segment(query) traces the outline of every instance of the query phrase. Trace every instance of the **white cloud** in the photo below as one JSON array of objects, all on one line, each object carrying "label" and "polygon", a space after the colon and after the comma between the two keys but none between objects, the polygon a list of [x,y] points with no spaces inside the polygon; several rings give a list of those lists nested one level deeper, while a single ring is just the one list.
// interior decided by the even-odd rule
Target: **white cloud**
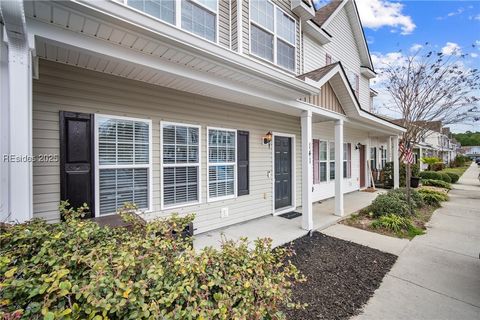
[{"label": "white cloud", "polygon": [[377,29],[384,27],[391,27],[395,30],[400,29],[402,34],[404,35],[412,33],[416,26],[413,22],[411,17],[403,14],[402,12],[404,5],[397,2],[391,2],[387,0],[357,0],[356,2],[363,25],[368,28]]},{"label": "white cloud", "polygon": [[410,49],[411,52],[416,52],[423,48],[424,47],[420,44],[415,44],[411,46]]},{"label": "white cloud", "polygon": [[447,42],[445,46],[441,49],[441,52],[445,55],[460,55],[461,53],[461,47],[456,43],[451,42]]},{"label": "white cloud", "polygon": [[469,55],[473,58],[477,58],[479,55],[476,53],[472,53]]}]

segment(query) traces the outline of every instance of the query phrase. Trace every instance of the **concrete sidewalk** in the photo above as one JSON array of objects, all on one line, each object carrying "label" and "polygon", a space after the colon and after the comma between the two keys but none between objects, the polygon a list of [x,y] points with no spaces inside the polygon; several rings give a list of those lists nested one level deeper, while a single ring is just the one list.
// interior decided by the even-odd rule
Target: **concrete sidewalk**
[{"label": "concrete sidewalk", "polygon": [[474,163],[465,173],[450,193],[450,202],[444,203],[442,208],[438,209],[433,215],[426,235],[415,237],[401,253],[397,261],[365,308],[363,313],[354,319],[386,319],[480,319],[480,262],[479,258],[480,246],[480,184],[477,178],[479,170]]}]

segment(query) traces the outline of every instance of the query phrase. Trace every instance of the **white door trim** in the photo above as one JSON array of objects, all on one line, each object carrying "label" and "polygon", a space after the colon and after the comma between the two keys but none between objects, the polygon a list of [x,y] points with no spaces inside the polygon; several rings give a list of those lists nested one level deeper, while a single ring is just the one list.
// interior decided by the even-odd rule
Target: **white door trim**
[{"label": "white door trim", "polygon": [[[296,138],[295,134],[282,133],[278,132],[272,132],[272,148],[271,146],[272,154],[272,215],[276,216],[296,209]],[[275,209],[275,145],[274,141],[276,136],[282,137],[286,137],[291,138],[291,150],[292,148],[291,157],[292,157],[291,166],[292,179],[291,180],[292,202],[291,206],[285,207],[278,210]]]}]

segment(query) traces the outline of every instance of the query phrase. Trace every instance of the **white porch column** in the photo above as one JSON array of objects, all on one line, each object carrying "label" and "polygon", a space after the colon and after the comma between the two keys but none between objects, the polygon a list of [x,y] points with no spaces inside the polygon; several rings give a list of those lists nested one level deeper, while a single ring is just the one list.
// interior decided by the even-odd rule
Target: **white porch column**
[{"label": "white porch column", "polygon": [[391,162],[392,160],[392,137],[389,137],[388,140],[388,161]]},{"label": "white porch column", "polygon": [[399,188],[399,171],[400,173],[399,167],[400,163],[399,162],[399,140],[398,136],[394,136],[392,137],[393,143],[393,171],[394,189]]},{"label": "white porch column", "polygon": [[304,111],[301,116],[302,153],[302,228],[306,230],[312,230],[313,228],[312,198],[313,180],[312,144],[312,111]]},{"label": "white porch column", "polygon": [[32,60],[30,48],[27,37],[24,12],[22,0],[0,2],[6,36],[5,42],[8,48],[8,76],[6,85],[8,93],[7,106],[8,114],[2,116],[8,117],[8,128],[2,128],[2,135],[5,134],[8,147],[2,149],[2,161],[7,163],[9,180],[8,185],[8,198],[9,206],[8,221],[23,222],[31,218],[33,206],[32,201],[32,123],[32,117],[31,113],[32,107]]},{"label": "white porch column", "polygon": [[343,120],[337,120],[335,123],[335,215],[340,216],[344,216],[344,208],[343,181],[343,124]]}]

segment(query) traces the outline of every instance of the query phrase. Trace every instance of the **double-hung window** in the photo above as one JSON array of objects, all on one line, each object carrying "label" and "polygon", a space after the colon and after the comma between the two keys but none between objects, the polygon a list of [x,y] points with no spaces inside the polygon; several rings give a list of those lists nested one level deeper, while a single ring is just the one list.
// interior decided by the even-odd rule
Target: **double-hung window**
[{"label": "double-hung window", "polygon": [[236,188],[237,171],[236,168],[237,164],[236,149],[236,130],[216,128],[208,128],[208,200],[221,200],[235,197],[237,193]]},{"label": "double-hung window", "polygon": [[101,215],[113,214],[126,203],[134,203],[142,210],[149,210],[151,206],[151,126],[151,121],[138,119],[96,115],[95,120],[97,159],[96,171],[97,181],[96,195],[97,201],[97,212]]},{"label": "double-hung window", "polygon": [[377,168],[377,149],[375,147],[371,147],[370,150],[370,164],[371,170],[376,170]]},{"label": "double-hung window", "polygon": [[182,28],[199,36],[208,40],[215,42],[216,38],[217,0],[184,0],[180,2],[182,6],[181,11],[182,20],[181,25]]},{"label": "double-hung window", "polygon": [[328,142],[326,141],[319,141],[319,169],[320,173],[319,174],[320,182],[324,182],[327,181],[327,173],[328,151],[327,153],[328,146]]},{"label": "double-hung window", "polygon": [[175,207],[187,204],[194,204],[200,201],[200,133],[200,127],[198,126],[165,122],[161,122],[162,152],[162,176],[163,194],[161,203],[163,208]]},{"label": "double-hung window", "polygon": [[330,180],[334,180],[335,178],[335,142],[329,142],[329,178]]},{"label": "double-hung window", "polygon": [[127,4],[132,7],[146,13],[147,14],[171,24],[175,24],[175,0],[127,0]]},{"label": "double-hung window", "polygon": [[[127,0],[127,5],[143,12],[149,15],[176,26],[194,34],[211,41],[216,42],[217,36],[218,2],[218,0],[156,0]],[[176,19],[178,11],[180,19]]]},{"label": "double-hung window", "polygon": [[260,57],[289,70],[295,71],[296,49],[296,21],[271,2],[267,0],[252,0],[250,3],[250,36],[251,52],[255,55]]},{"label": "double-hung window", "polygon": [[343,177],[346,178],[351,178],[351,143],[344,143],[343,146]]},{"label": "double-hung window", "polygon": [[385,166],[387,161],[387,150],[386,148],[382,148],[381,151],[381,167],[382,169],[386,167]]}]

